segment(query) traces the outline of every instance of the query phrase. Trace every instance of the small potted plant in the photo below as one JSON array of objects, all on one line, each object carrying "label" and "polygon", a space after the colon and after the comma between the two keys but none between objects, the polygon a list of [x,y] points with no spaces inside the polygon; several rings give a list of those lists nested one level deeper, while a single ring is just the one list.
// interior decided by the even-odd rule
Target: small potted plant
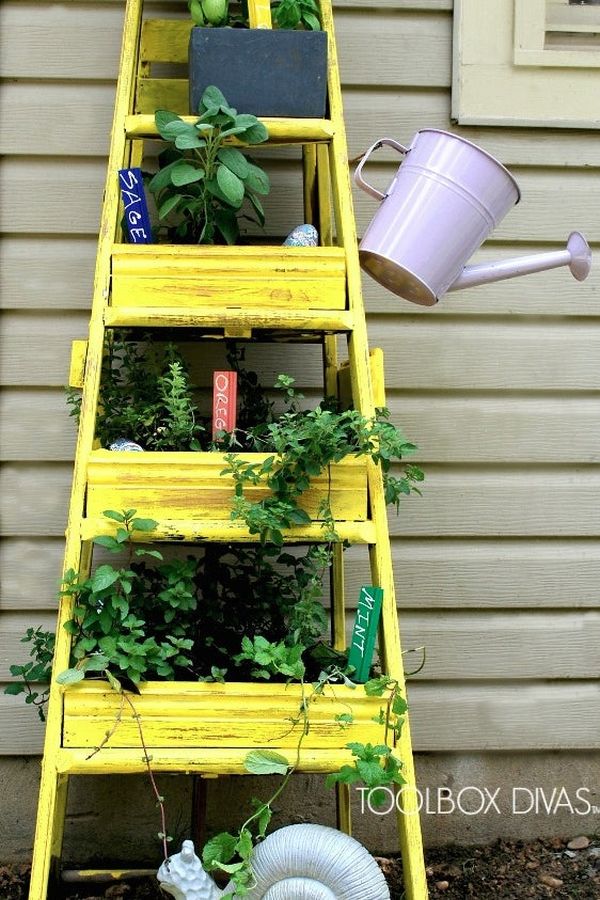
[{"label": "small potted plant", "polygon": [[228,0],[190,0],[189,7],[195,26],[191,30],[189,48],[189,80],[190,112],[195,114],[204,89],[210,84],[216,84],[228,97],[233,106],[240,108],[253,108],[257,116],[324,118],[326,110],[327,88],[327,35],[321,29],[318,0],[277,0],[272,6],[272,20],[276,28],[248,28],[248,2],[241,2],[241,13],[231,13]]},{"label": "small potted plant", "polygon": [[211,84],[203,93],[197,121],[189,121],[168,110],[156,110],[155,119],[158,132],[168,146],[158,156],[159,169],[147,186],[155,198],[159,223],[154,237],[167,243],[145,244],[114,243],[112,254],[112,275],[111,306],[119,309],[200,307],[220,313],[223,309],[248,307],[289,312],[290,306],[306,312],[347,309],[345,250],[336,246],[287,246],[262,244],[237,246],[241,239],[240,221],[247,218],[264,227],[265,217],[261,200],[270,190],[268,174],[250,157],[232,144],[232,140],[251,147],[268,140],[268,129],[253,115],[236,111],[217,87]]}]

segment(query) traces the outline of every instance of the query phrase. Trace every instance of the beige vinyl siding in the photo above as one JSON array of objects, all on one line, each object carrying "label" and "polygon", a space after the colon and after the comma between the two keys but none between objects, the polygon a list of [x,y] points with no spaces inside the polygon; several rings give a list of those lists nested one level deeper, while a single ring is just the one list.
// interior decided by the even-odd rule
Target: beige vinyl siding
[{"label": "beige vinyl siding", "polygon": [[[400,517],[390,516],[404,647],[427,646],[427,666],[410,686],[415,748],[425,751],[592,749],[600,747],[598,586],[600,582],[599,503],[600,275],[578,286],[564,269],[456,294],[434,310],[423,311],[389,294],[365,278],[371,344],[385,348],[389,404],[395,419],[419,445],[428,476],[424,497],[406,502]],[[0,680],[22,651],[18,636],[28,625],[52,623],[62,552],[74,438],[63,395],[71,340],[86,336],[96,234],[105,170],[123,4],[106,0],[53,3],[6,0],[3,5],[2,90],[2,229],[0,299],[3,311],[0,413],[0,561],[3,575],[0,596]],[[406,143],[420,126],[450,128],[452,4],[449,0],[342,0],[336,15],[351,157],[385,134]],[[556,132],[518,128],[467,128],[459,133],[483,144],[513,170],[523,189],[523,202],[506,219],[479,257],[485,259],[559,248],[575,226],[600,245],[598,138],[591,132]],[[39,754],[43,729],[20,698],[0,697],[0,754]],[[274,186],[269,219],[281,232],[301,218],[299,195],[292,188],[290,160],[271,162]],[[309,348],[301,359],[278,347],[267,355],[269,371],[294,371],[311,388],[319,382],[319,355]],[[366,576],[363,552],[349,550],[348,596],[351,603]],[[386,149],[368,171],[378,185],[390,182],[398,159]],[[372,199],[355,196],[360,231],[376,209]],[[156,4],[157,14],[174,14],[177,3]]]}]

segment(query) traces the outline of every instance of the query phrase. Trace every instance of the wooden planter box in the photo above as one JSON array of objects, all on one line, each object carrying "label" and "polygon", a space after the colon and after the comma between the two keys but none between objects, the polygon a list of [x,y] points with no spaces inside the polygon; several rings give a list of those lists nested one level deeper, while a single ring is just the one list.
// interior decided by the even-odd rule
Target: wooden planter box
[{"label": "wooden planter box", "polygon": [[[117,452],[106,450],[94,450],[89,456],[86,518],[101,524],[104,510],[136,509],[138,516],[162,520],[188,520],[200,522],[207,520],[229,522],[234,491],[233,478],[219,474],[226,467],[225,454],[214,452]],[[342,462],[331,466],[319,476],[311,479],[311,487],[302,496],[300,506],[317,522],[321,500],[328,498],[335,519],[341,521],[364,522],[367,518],[367,471],[365,459],[350,457]],[[259,486],[246,489],[246,496],[254,501],[269,495],[268,488]],[[271,454],[246,453],[239,455],[245,460],[258,464]]]},{"label": "wooden planter box", "polygon": [[[140,686],[141,696],[131,695],[136,711],[141,717],[144,739],[148,748],[220,748],[224,750],[257,748],[292,749],[297,746],[301,725],[291,728],[290,719],[298,716],[302,687],[297,684],[230,683],[218,684],[183,682],[147,682]],[[381,698],[366,696],[363,687],[351,688],[335,685],[311,704],[309,732],[302,744],[304,750],[337,750],[349,741],[383,743],[384,727],[372,721],[383,704]],[[120,707],[120,697],[103,682],[83,682],[63,689],[63,747],[76,749],[97,748],[113,727]],[[140,749],[140,736],[131,708],[125,704],[120,722],[104,746],[108,749]],[[354,722],[343,730],[334,716],[352,712]]]},{"label": "wooden planter box", "polygon": [[270,310],[346,310],[345,250],[337,247],[222,246],[160,245],[137,245],[115,244],[112,253],[112,286],[111,303],[114,308],[134,307],[241,309],[255,307]]}]

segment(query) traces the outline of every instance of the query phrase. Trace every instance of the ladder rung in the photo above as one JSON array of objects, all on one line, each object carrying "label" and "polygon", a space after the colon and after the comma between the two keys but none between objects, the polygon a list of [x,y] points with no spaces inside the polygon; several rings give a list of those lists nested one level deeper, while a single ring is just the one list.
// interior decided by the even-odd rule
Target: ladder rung
[{"label": "ladder rung", "polygon": [[[245,526],[228,520],[182,520],[166,519],[159,522],[152,533],[152,541],[169,541],[201,543],[206,542],[231,543],[257,543],[257,535],[251,535]],[[376,531],[374,521],[336,521],[335,528],[340,540],[353,543],[374,544],[376,539]],[[319,522],[304,526],[298,526],[284,532],[286,543],[296,543],[301,544],[327,541],[327,537]],[[101,518],[84,518],[81,522],[81,540],[90,540],[102,534],[111,532],[110,524]]]},{"label": "ladder rung", "polygon": [[[269,131],[269,143],[287,144],[326,141],[330,141],[334,134],[334,127],[332,121],[327,119],[297,118],[265,118],[260,119]],[[127,138],[155,138],[159,136],[153,115],[140,114],[127,116],[125,120],[125,127]],[[183,116],[183,120],[190,123],[197,121],[197,116]],[[239,142],[232,138],[232,142]]]},{"label": "ladder rung", "polygon": [[[192,773],[210,776],[218,775],[249,774],[244,765],[244,759],[251,748],[220,748],[151,749],[152,772],[169,772]],[[139,747],[128,749],[103,749],[91,756],[89,749],[75,750],[60,749],[56,758],[57,771],[62,774],[77,774],[142,773],[147,771],[147,765]],[[351,763],[352,757],[350,750],[338,748],[321,750],[303,750],[297,771],[308,773],[326,773],[338,770],[343,765]],[[290,765],[295,765],[296,750],[277,747],[277,751],[287,758]]]},{"label": "ladder rung", "polygon": [[156,868],[150,869],[141,869],[100,869],[78,870],[71,869],[65,870],[61,873],[61,880],[66,883],[72,884],[99,883],[109,884],[117,881],[125,880],[138,879],[148,877],[156,877]]},{"label": "ladder rung", "polygon": [[255,308],[248,310],[208,307],[186,308],[160,307],[119,307],[107,307],[105,314],[105,324],[110,327],[200,327],[221,329],[226,333],[229,321],[232,327],[241,326],[250,330],[301,330],[323,333],[341,333],[351,331],[354,326],[354,314],[348,311],[324,310],[307,311],[290,309],[286,310],[276,310],[265,308]]}]

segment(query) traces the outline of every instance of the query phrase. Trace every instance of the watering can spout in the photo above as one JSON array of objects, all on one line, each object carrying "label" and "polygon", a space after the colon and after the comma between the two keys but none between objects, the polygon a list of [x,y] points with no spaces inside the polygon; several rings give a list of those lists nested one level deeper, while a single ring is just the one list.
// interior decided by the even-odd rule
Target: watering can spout
[{"label": "watering can spout", "polygon": [[591,250],[583,235],[577,231],[570,234],[565,250],[533,254],[511,259],[465,267],[457,279],[447,288],[449,292],[498,281],[568,265],[573,276],[579,281],[586,280],[591,268]]}]

